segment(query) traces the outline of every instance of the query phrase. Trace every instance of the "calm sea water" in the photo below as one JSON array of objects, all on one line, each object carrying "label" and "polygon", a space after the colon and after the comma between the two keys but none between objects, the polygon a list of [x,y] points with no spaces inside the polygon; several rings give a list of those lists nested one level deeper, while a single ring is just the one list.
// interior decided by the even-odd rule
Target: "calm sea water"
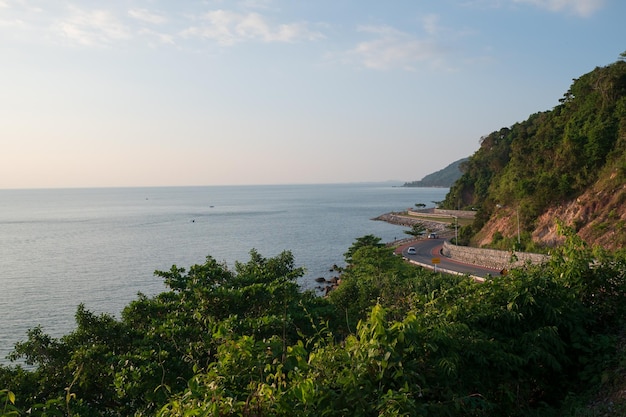
[{"label": "calm sea water", "polygon": [[377,184],[344,184],[339,185],[310,185],[83,189],[25,190],[0,190],[0,363],[7,363],[4,359],[17,341],[24,340],[28,329],[41,325],[46,333],[56,337],[66,334],[74,328],[74,313],[79,302],[95,313],[109,313],[118,317],[123,307],[135,298],[138,292],[153,296],[163,290],[162,280],[153,274],[155,270],[167,270],[173,265],[184,267],[203,262],[208,255],[231,266],[237,261],[247,262],[251,248],[255,248],[265,257],[275,256],[285,249],[293,252],[297,266],[304,266],[308,271],[299,284],[306,289],[316,288],[315,277],[330,277],[329,266],[343,264],[343,255],[356,238],[371,233],[387,241],[403,237],[405,228],[370,220],[382,213],[401,210],[420,202],[433,207],[433,201],[442,201],[448,189],[403,188]]}]

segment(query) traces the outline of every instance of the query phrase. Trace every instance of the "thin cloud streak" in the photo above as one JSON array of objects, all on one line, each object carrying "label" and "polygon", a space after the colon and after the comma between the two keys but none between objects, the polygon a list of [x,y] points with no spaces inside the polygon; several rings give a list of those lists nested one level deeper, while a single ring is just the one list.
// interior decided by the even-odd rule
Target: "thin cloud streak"
[{"label": "thin cloud streak", "polygon": [[229,46],[239,43],[252,41],[289,43],[304,40],[312,41],[323,38],[322,33],[309,30],[307,23],[293,23],[281,24],[273,27],[260,13],[250,13],[244,14],[226,10],[216,10],[205,13],[200,19],[201,24],[182,31],[182,36],[187,38],[194,37],[216,41],[220,45]]},{"label": "thin cloud streak", "polygon": [[131,31],[109,11],[105,10],[95,10],[87,11],[73,7],[69,17],[61,20],[55,26],[59,33],[71,42],[84,46],[107,46],[117,41],[131,39]]},{"label": "thin cloud streak", "polygon": [[461,3],[464,7],[479,8],[509,8],[516,5],[523,4],[529,5],[539,9],[555,13],[562,13],[577,16],[583,18],[588,18],[606,6],[606,0],[467,0]]},{"label": "thin cloud streak", "polygon": [[[316,29],[321,29],[323,24],[301,21],[277,23],[272,21],[267,14],[271,4],[268,0],[250,0],[237,3],[243,12],[225,9],[209,10],[200,14],[178,13],[176,20],[172,11],[155,11],[139,7],[124,11],[100,8],[92,10],[71,6],[65,9],[66,14],[51,22],[47,14],[56,15],[48,9],[45,13],[33,13],[42,9],[20,2],[0,0],[0,9],[5,10],[4,17],[0,18],[0,27],[17,33],[8,33],[11,37],[19,36],[20,30],[39,33],[39,39],[49,39],[61,38],[66,44],[84,47],[111,47],[120,42],[142,39],[152,48],[157,44],[184,47],[186,42],[197,40],[204,42],[213,42],[221,47],[230,47],[244,43],[282,43],[313,42],[328,39],[328,35]],[[353,46],[344,51],[340,61],[375,70],[401,69],[413,72],[424,65],[439,69],[449,67],[447,56],[452,48],[444,40],[443,36],[463,37],[467,34],[441,26],[441,17],[433,13],[422,16],[417,33],[402,31],[390,25],[359,25],[356,30],[357,35],[366,35],[373,39],[355,40]],[[571,13],[586,18],[605,6],[605,0],[477,0],[464,4],[501,6],[505,4],[524,4],[553,12]],[[33,16],[33,21],[11,18],[12,10],[29,12],[24,16]],[[54,34],[46,33],[52,27]],[[51,23],[42,25],[47,20]]]},{"label": "thin cloud streak", "polygon": [[436,49],[431,42],[416,39],[406,34],[389,27],[383,26],[376,27],[370,26],[358,28],[360,32],[376,35],[377,39],[361,42],[353,49],[348,52],[358,58],[366,68],[383,70],[394,68],[414,69],[417,62],[421,61],[434,54]]},{"label": "thin cloud streak", "polygon": [[603,7],[605,3],[605,0],[512,0],[516,3],[525,3],[533,5],[539,8],[555,12],[562,12],[571,13],[583,17],[588,17],[592,15]]},{"label": "thin cloud streak", "polygon": [[358,26],[358,32],[372,35],[376,39],[360,42],[352,49],[347,52],[347,56],[352,58],[366,68],[378,70],[385,70],[400,69],[408,71],[415,71],[421,66],[426,65],[431,68],[446,69],[445,58],[447,49],[435,34],[439,33],[441,29],[438,24],[438,17],[434,15],[423,18],[423,30],[428,35],[421,38],[413,34],[401,31],[389,26]]}]

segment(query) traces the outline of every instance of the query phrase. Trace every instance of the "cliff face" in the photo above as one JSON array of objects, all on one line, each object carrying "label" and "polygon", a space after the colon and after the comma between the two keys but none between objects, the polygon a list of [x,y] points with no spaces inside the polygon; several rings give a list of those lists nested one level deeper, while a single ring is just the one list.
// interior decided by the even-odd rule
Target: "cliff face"
[{"label": "cliff face", "polygon": [[521,235],[523,246],[551,246],[559,243],[561,238],[556,232],[556,219],[570,226],[588,243],[611,249],[624,248],[626,240],[626,62],[619,61],[606,67],[599,67],[575,80],[570,89],[553,110],[534,114],[525,121],[496,131],[481,139],[481,148],[466,162],[463,176],[452,186],[443,204],[444,208],[478,208],[478,213],[472,231],[471,244],[479,246],[492,245],[499,239],[506,238],[510,242]]},{"label": "cliff face", "polygon": [[[616,250],[626,247],[626,184],[614,184],[608,187],[602,185],[600,181],[576,198],[567,202],[549,207],[538,217],[530,231],[534,242],[541,246],[551,247],[562,243],[563,239],[557,232],[557,219],[576,230],[578,235],[589,244],[593,246],[597,245],[610,250]],[[503,208],[501,212],[491,217],[475,236],[474,244],[478,246],[489,246],[497,233],[515,238],[517,233],[517,212],[512,208]],[[617,174],[613,174],[613,178],[617,178]]]},{"label": "cliff face", "polygon": [[[626,247],[626,184],[616,184],[611,187],[605,187],[599,182],[575,199],[565,204],[549,208],[538,219],[533,235],[533,239],[546,245],[560,242],[561,238],[556,234],[555,219],[561,219],[565,224],[574,228],[580,237],[590,244],[601,246],[607,249],[615,250]],[[614,173],[611,178],[616,178],[618,173]]]}]

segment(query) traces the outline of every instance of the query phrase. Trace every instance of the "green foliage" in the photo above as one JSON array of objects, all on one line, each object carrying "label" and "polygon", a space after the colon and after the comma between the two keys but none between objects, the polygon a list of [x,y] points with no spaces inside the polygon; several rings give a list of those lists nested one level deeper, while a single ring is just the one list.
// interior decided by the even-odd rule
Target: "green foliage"
[{"label": "green foliage", "polygon": [[441,207],[452,209],[474,207],[479,209],[474,224],[474,231],[478,232],[490,217],[495,214],[497,205],[519,207],[522,230],[530,230],[538,216],[547,208],[579,195],[598,179],[604,167],[609,167],[626,156],[626,62],[622,60],[608,66],[596,69],[575,80],[559,105],[552,110],[531,115],[527,120],[494,132],[482,138],[479,150],[464,164],[462,176],[451,188]]},{"label": "green foliage", "polygon": [[468,246],[471,238],[474,232],[473,225],[467,225],[463,226],[457,228],[456,234],[459,236],[450,240],[455,244],[464,246]]},{"label": "green foliage", "polygon": [[125,308],[119,321],[108,315],[95,315],[80,304],[76,314],[76,330],[60,339],[53,339],[38,328],[29,331],[27,341],[17,344],[11,358],[35,367],[33,372],[24,372],[19,368],[0,372],[0,381],[14,382],[25,405],[59,401],[72,413],[83,415],[151,415],[167,401],[173,393],[182,391],[195,373],[212,367],[225,341],[245,334],[262,339],[279,337],[281,342],[276,351],[280,353],[303,333],[311,334],[311,318],[326,317],[333,311],[325,301],[308,292],[301,292],[296,281],[303,273],[303,268],[295,268],[292,253],[284,252],[274,258],[264,258],[252,249],[248,263],[236,263],[234,272],[208,256],[204,264],[191,266],[188,271],[174,266],[168,271],[158,271],[154,273],[163,279],[169,290],[152,298],[141,295]]},{"label": "green foliage", "polygon": [[404,233],[410,235],[414,237],[419,237],[423,235],[426,231],[427,230],[426,226],[422,223],[418,222],[413,224],[410,230],[405,230]]},{"label": "green foliage", "polygon": [[412,267],[404,262],[402,258],[394,255],[392,247],[364,246],[356,250],[352,256],[352,261],[342,275],[341,285],[329,294],[329,299],[341,312],[345,326],[344,330],[353,331],[359,320],[364,319],[371,307],[378,303],[390,309],[393,315],[397,311],[401,313],[407,309],[409,301],[408,295],[412,293],[414,288],[423,276],[431,274],[431,272]]},{"label": "green foliage", "polygon": [[344,255],[345,260],[349,265],[352,261],[352,257],[355,252],[359,249],[363,247],[369,247],[380,248],[386,246],[382,242],[380,238],[370,234],[357,238]]},{"label": "green foliage", "polygon": [[[558,415],[560,405],[568,395],[598,381],[596,377],[607,365],[613,345],[610,335],[600,337],[598,324],[610,317],[624,319],[623,312],[612,309],[600,312],[582,287],[570,285],[589,254],[578,251],[578,258],[556,257],[551,265],[512,271],[507,277],[497,277],[480,286],[465,278],[426,274],[415,277],[415,285],[409,285],[401,264],[395,264],[393,255],[372,247],[363,247],[354,252],[345,280],[356,283],[370,275],[394,281],[405,293],[388,294],[383,286],[373,294],[358,285],[351,285],[347,295],[331,295],[331,300],[347,308],[349,299],[356,305],[361,295],[366,316],[338,344],[334,336],[303,340],[288,347],[286,356],[278,359],[269,340],[244,339],[225,349],[235,357],[193,382],[185,393],[167,406],[162,415],[184,415],[194,409],[195,395],[205,399],[198,401],[204,406],[197,412],[218,411],[225,415],[339,415],[370,416],[379,415],[492,416]],[[591,275],[606,288],[606,278],[610,276],[623,286],[623,260],[609,256],[605,260],[613,272],[622,271],[617,277],[585,262],[583,275]],[[622,305],[622,295],[616,291],[609,296],[612,306]],[[255,369],[246,374],[244,368]]]},{"label": "green foliage", "polygon": [[571,230],[564,229],[568,243],[554,253],[548,264],[511,270],[506,277],[496,276],[479,285],[468,277],[444,275],[412,267],[373,237],[365,237],[354,243],[340,286],[325,299],[298,290],[295,280],[303,274],[288,251],[268,260],[252,250],[249,261],[229,269],[208,256],[205,264],[156,272],[170,289],[152,298],[141,295],[124,310],[121,320],[91,313],[80,305],[76,313],[77,330],[59,339],[50,338],[39,327],[30,331],[28,340],[17,345],[13,356],[35,366],[31,369],[0,367],[0,409],[3,416],[30,415],[135,416],[429,416],[442,417],[471,416],[550,417],[558,415],[579,415],[589,386],[598,391],[609,380],[607,370],[623,367],[614,351],[626,317],[626,251],[611,253],[587,247]]},{"label": "green foliage", "polygon": [[2,389],[4,390],[0,390],[0,406],[2,406],[2,412],[0,415],[2,417],[19,416],[19,411],[15,405],[15,394],[7,389]]}]

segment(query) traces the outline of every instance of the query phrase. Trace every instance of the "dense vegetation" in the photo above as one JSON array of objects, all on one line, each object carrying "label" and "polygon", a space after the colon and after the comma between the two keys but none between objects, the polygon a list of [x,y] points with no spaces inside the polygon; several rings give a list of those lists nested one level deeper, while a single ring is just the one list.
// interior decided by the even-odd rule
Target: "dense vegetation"
[{"label": "dense vegetation", "polygon": [[[76,312],[76,329],[60,339],[51,338],[38,327],[29,332],[27,340],[17,345],[12,356],[31,367],[0,367],[0,415],[155,416],[574,416],[593,415],[586,409],[595,390],[612,385],[614,369],[620,371],[616,349],[626,310],[626,254],[592,250],[570,232],[568,242],[549,264],[511,271],[507,277],[495,277],[481,285],[466,277],[442,275],[408,265],[374,236],[363,236],[348,250],[341,285],[325,299],[299,290],[295,280],[303,274],[288,251],[268,260],[253,250],[247,263],[237,263],[233,270],[209,257],[203,264],[157,272],[169,289],[153,298],[141,295],[125,308],[119,320],[107,314],[95,315],[80,305]],[[623,405],[613,403],[600,411],[626,412]]]},{"label": "dense vegetation", "polygon": [[[622,54],[623,59],[605,67],[599,67],[575,80],[558,105],[552,110],[534,114],[524,121],[494,132],[482,138],[480,148],[462,167],[464,173],[451,189],[442,205],[447,208],[470,208],[479,210],[471,230],[464,231],[469,238],[478,231],[504,207],[515,207],[523,232],[532,232],[539,216],[549,208],[574,200],[596,183],[602,182],[596,194],[614,195],[626,182],[626,61],[626,54]],[[621,198],[611,202],[614,207],[603,227],[615,230],[624,236],[624,225],[618,214],[625,211],[626,198]],[[591,219],[573,219],[572,226],[579,228]],[[597,207],[606,205],[609,201],[598,200],[592,203]]]}]

